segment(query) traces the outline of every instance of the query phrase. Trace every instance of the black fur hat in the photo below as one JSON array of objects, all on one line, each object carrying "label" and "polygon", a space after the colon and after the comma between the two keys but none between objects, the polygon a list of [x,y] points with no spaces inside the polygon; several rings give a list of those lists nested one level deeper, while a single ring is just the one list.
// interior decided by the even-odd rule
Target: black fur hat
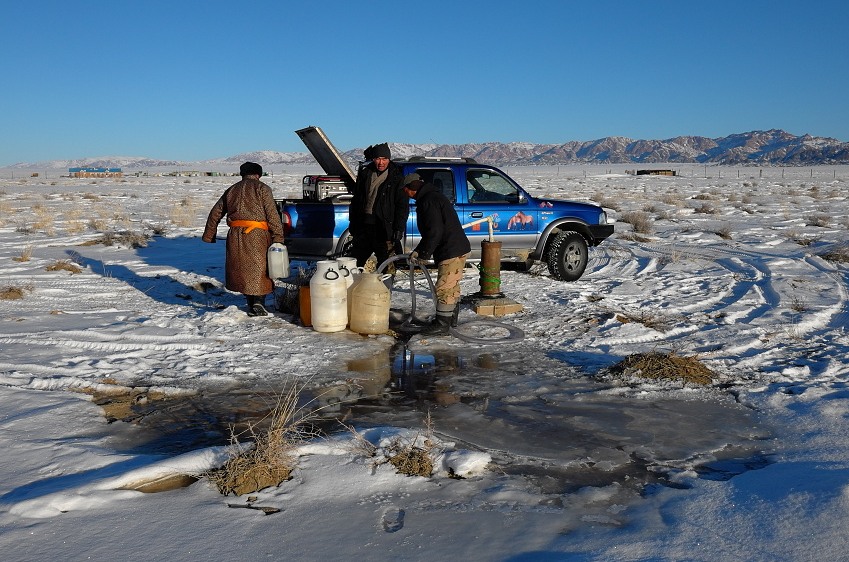
[{"label": "black fur hat", "polygon": [[261,165],[253,162],[244,162],[240,167],[240,175],[243,177],[250,175],[255,175],[262,176],[263,172]]}]

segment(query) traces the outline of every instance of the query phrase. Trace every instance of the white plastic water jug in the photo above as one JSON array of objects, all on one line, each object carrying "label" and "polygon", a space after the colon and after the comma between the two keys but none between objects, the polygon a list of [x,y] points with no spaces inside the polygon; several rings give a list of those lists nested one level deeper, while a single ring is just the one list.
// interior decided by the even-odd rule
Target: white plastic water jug
[{"label": "white plastic water jug", "polygon": [[348,319],[347,306],[347,288],[345,280],[338,271],[338,265],[335,260],[323,260],[317,262],[316,271],[310,281],[310,296],[311,318],[313,329],[319,332],[334,332],[341,331],[346,328]]},{"label": "white plastic water jug", "polygon": [[289,276],[289,265],[288,252],[286,246],[281,243],[273,243],[268,249],[267,256],[269,277],[272,279],[284,278]]},{"label": "white plastic water jug", "polygon": [[341,257],[336,259],[340,273],[344,277],[348,288],[352,285],[354,279],[353,276],[356,270],[356,258],[350,257]]},{"label": "white plastic water jug", "polygon": [[347,288],[347,310],[349,325],[350,327],[350,321],[352,314],[352,305],[353,299],[352,297],[354,288],[359,284],[362,279],[363,271],[363,267],[357,267],[351,270],[351,284]]},{"label": "white plastic water jug", "polygon": [[375,273],[363,273],[357,283],[352,288],[352,297],[350,320],[350,330],[362,334],[383,334],[389,330],[389,315],[391,294],[384,281],[388,275],[382,275]]}]

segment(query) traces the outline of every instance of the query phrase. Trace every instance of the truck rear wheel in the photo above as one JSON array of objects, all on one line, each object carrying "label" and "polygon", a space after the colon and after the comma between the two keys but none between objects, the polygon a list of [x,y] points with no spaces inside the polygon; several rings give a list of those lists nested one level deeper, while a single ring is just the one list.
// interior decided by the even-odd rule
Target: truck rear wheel
[{"label": "truck rear wheel", "polygon": [[342,242],[342,249],[340,255],[348,257],[353,256],[353,237],[347,232]]},{"label": "truck rear wheel", "polygon": [[585,270],[588,262],[588,249],[586,241],[581,234],[573,231],[563,231],[556,235],[548,252],[547,263],[550,274],[556,279],[564,281],[574,281],[580,278]]}]

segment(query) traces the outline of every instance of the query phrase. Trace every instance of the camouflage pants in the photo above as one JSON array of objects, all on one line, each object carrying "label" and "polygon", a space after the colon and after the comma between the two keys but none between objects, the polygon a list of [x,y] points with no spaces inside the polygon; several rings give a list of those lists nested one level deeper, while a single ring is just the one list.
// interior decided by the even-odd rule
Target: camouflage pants
[{"label": "camouflage pants", "polygon": [[459,300],[461,292],[459,284],[463,276],[465,264],[468,254],[462,256],[445,260],[438,263],[438,274],[435,286],[437,305],[437,313],[451,313]]}]

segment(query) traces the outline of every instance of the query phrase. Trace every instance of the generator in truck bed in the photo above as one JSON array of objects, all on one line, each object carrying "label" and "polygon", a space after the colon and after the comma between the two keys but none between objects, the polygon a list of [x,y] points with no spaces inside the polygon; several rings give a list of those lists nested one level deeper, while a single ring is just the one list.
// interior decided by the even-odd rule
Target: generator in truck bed
[{"label": "generator in truck bed", "polygon": [[[614,224],[608,223],[606,211],[593,203],[533,198],[509,176],[497,168],[466,158],[412,157],[394,161],[403,168],[404,175],[415,172],[442,191],[452,202],[462,224],[474,223],[485,217],[492,217],[492,228],[496,240],[502,243],[501,261],[531,264],[537,261],[546,263],[552,276],[559,280],[572,281],[581,277],[588,262],[588,248],[600,244],[614,232]],[[310,179],[309,198],[304,177],[304,199],[278,200],[277,204],[283,221],[286,243],[290,259],[315,260],[332,259],[349,253],[351,237],[348,230],[350,198],[338,195],[316,199],[323,189],[329,191],[331,183],[319,189],[318,179]],[[354,174],[318,126],[295,131],[328,175],[324,178],[336,178],[347,187],[355,184]],[[420,239],[416,219],[415,200],[410,200],[410,215],[402,243],[405,252],[413,251]],[[489,228],[477,224],[465,229],[472,248],[471,261],[480,261],[481,241],[489,239]]]},{"label": "generator in truck bed", "polygon": [[312,175],[308,175],[303,178],[302,183],[304,200],[319,201],[330,199],[337,197],[344,197],[349,195],[349,189],[344,180],[338,176]]}]

